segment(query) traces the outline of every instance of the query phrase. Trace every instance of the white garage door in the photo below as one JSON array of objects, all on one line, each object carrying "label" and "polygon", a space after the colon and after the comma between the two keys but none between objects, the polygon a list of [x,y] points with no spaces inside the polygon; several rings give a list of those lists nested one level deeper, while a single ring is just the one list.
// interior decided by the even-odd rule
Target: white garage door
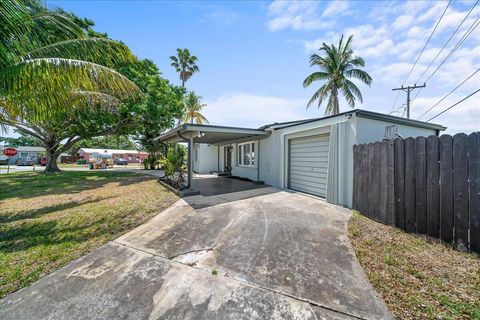
[{"label": "white garage door", "polygon": [[295,190],[312,194],[317,195],[322,197],[326,197],[328,168],[329,146],[330,135],[321,135],[298,138],[289,140],[289,188]]}]

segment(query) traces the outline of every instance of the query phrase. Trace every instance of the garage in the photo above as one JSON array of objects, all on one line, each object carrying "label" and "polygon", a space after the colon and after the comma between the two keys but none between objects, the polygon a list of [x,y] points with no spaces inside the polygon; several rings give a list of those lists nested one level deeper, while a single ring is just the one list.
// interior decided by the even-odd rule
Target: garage
[{"label": "garage", "polygon": [[289,146],[288,188],[294,190],[320,196],[326,198],[328,170],[329,149],[330,135],[328,134],[319,135],[290,139]]}]

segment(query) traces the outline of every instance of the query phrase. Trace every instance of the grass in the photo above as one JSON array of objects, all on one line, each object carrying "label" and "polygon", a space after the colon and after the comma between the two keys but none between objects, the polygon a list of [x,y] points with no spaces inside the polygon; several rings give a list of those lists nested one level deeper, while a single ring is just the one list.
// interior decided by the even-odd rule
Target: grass
[{"label": "grass", "polygon": [[130,173],[114,172],[77,172],[71,171],[50,175],[29,172],[0,176],[0,297],[26,286],[43,276],[115,238],[149,219],[177,200],[176,196],[163,187],[152,177]]},{"label": "grass", "polygon": [[355,212],[348,226],[349,235],[357,256],[371,283],[383,297],[394,316],[399,319],[480,319],[480,258],[476,255],[456,251],[436,240],[406,233],[399,229],[375,222]]}]

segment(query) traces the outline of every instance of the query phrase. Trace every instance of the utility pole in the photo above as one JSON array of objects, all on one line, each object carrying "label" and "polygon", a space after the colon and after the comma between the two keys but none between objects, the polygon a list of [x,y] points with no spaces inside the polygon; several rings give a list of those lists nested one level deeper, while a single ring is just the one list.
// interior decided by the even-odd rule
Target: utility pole
[{"label": "utility pole", "polygon": [[396,88],[392,89],[392,91],[396,91],[401,90],[405,92],[407,92],[407,102],[406,106],[407,114],[407,118],[410,118],[410,92],[415,89],[427,87],[425,82],[424,85],[420,86],[416,86],[418,85],[404,87],[403,84],[400,88]]}]

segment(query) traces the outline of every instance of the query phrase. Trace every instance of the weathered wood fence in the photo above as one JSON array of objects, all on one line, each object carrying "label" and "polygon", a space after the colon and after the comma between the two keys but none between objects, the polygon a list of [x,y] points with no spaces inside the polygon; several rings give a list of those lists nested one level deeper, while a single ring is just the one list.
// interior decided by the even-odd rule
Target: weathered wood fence
[{"label": "weathered wood fence", "polygon": [[469,135],[463,134],[422,137],[391,140],[366,144],[354,145],[353,208],[365,215],[381,223],[393,225],[409,232],[423,234],[440,239],[461,249],[480,252],[480,131]]}]

